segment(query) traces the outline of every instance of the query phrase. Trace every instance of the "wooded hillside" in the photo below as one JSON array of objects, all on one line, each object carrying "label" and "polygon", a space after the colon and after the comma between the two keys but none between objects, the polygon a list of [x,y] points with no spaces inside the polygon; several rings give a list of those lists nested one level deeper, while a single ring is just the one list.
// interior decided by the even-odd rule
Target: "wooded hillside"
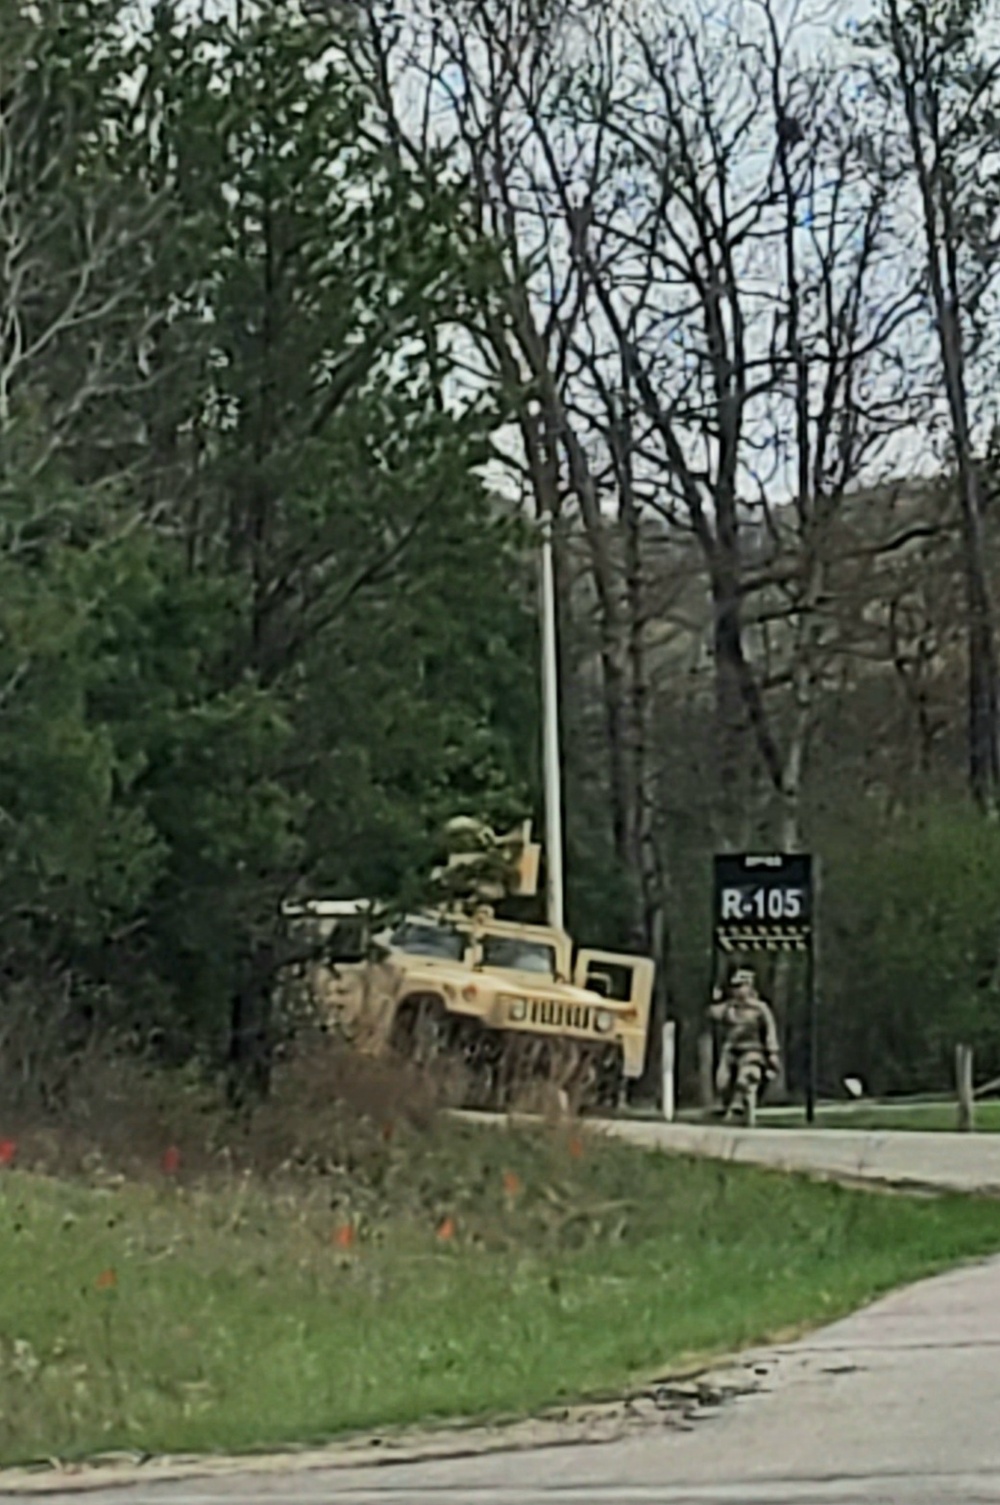
[{"label": "wooded hillside", "polygon": [[264,1085],[281,1023],[271,1009],[282,897],[295,890],[394,897],[418,890],[448,815],[540,819],[534,519],[556,518],[571,927],[581,940],[648,947],[662,964],[660,1002],[692,1026],[710,987],[708,887],[712,851],[763,843],[815,849],[825,864],[823,1081],[856,1072],[877,1089],[938,1083],[959,1032],[1000,1072],[1000,726],[997,701],[996,327],[999,79],[994,0],[882,1],[868,30],[841,34],[771,0],[725,0],[710,17],[662,5],[592,7],[573,0],[418,0],[402,14],[377,1],[136,10],[118,0],[0,0],[0,1048],[10,1079],[52,1098],[71,1052],[95,1034],[124,1031],[171,1062],[197,1057],[229,1071],[235,1090]]}]

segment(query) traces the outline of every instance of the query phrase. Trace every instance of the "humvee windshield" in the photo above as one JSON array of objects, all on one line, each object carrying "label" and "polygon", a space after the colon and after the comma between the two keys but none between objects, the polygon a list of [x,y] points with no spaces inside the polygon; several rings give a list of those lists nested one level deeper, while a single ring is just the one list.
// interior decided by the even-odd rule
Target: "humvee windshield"
[{"label": "humvee windshield", "polygon": [[554,976],[556,961],[554,948],[546,943],[505,936],[485,935],[482,941],[482,959],[485,966]]},{"label": "humvee windshield", "polygon": [[398,925],[391,933],[390,946],[408,953],[457,962],[463,959],[466,943],[462,933],[450,926],[440,925],[430,921],[413,921],[407,920]]},{"label": "humvee windshield", "polygon": [[343,917],[335,921],[329,929],[326,939],[327,958],[334,963],[350,964],[362,961],[365,957],[366,935],[366,921],[363,915]]}]

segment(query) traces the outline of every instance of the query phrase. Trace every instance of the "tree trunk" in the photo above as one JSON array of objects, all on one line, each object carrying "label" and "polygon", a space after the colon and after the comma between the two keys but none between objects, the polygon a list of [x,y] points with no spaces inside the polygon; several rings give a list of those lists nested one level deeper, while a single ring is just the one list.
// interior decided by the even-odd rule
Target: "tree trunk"
[{"label": "tree trunk", "polygon": [[958,464],[966,602],[968,673],[968,771],[972,796],[987,815],[997,816],[1000,799],[1000,711],[998,707],[995,617],[990,593],[979,479],[969,433],[962,347],[956,297],[943,301],[939,314],[942,356]]},{"label": "tree trunk", "polygon": [[560,441],[568,463],[569,479],[580,508],[597,602],[604,716],[607,742],[612,832],[615,856],[623,871],[634,871],[637,793],[629,757],[630,734],[626,676],[627,638],[618,576],[598,498],[596,483],[585,452],[545,365],[546,414],[553,437]]},{"label": "tree trunk", "polygon": [[988,582],[980,490],[969,427],[959,261],[962,245],[955,185],[947,166],[947,151],[940,127],[940,78],[921,71],[925,60],[908,38],[898,0],[890,0],[888,11],[890,36],[899,76],[914,171],[920,196],[931,300],[937,326],[940,356],[958,472],[966,595],[966,622],[968,661],[968,769],[971,794],[986,814],[996,817],[1000,800],[1000,715],[998,711],[995,621]]},{"label": "tree trunk", "polygon": [[[984,561],[984,552],[978,501],[964,508],[963,527],[968,647],[968,760],[970,787],[975,800],[986,813],[996,816],[1000,792],[1000,736],[998,730],[997,663],[993,614]],[[974,474],[962,485],[975,493],[978,488]]]},{"label": "tree trunk", "polygon": [[275,947],[269,942],[258,942],[250,947],[241,960],[231,1003],[227,1064],[227,1095],[232,1106],[239,1107],[267,1096],[270,1086],[273,1049],[273,1017],[272,998],[275,975]]},{"label": "tree trunk", "polygon": [[784,774],[781,756],[772,734],[759,683],[753,666],[748,662],[744,650],[740,592],[736,567],[726,562],[716,563],[711,576],[714,609],[713,642],[715,667],[716,769],[719,817],[718,839],[723,847],[739,847],[751,822],[752,771],[759,757],[772,790],[781,794]]}]

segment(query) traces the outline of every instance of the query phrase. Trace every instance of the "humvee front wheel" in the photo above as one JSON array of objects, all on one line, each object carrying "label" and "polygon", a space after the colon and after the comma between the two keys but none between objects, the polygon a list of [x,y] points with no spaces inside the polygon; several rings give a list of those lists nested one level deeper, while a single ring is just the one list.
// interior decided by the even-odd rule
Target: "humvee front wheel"
[{"label": "humvee front wheel", "polygon": [[593,1063],[590,1104],[600,1112],[614,1112],[620,1105],[625,1089],[624,1064],[620,1050],[610,1046],[601,1053]]},{"label": "humvee front wheel", "polygon": [[449,1017],[441,1000],[433,994],[405,999],[396,1012],[390,1037],[390,1044],[397,1053],[420,1067],[429,1067],[447,1052],[449,1043]]}]

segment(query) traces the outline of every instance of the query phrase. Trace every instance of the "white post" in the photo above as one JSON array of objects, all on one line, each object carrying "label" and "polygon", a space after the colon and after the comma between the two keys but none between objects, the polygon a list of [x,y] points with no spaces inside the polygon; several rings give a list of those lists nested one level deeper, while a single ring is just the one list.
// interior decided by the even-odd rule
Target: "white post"
[{"label": "white post", "polygon": [[548,923],[554,928],[563,929],[564,921],[562,808],[559,730],[557,633],[551,514],[547,511],[542,515],[541,599],[543,753],[544,768],[547,894]]},{"label": "white post", "polygon": [[662,1033],[662,1108],[664,1121],[673,1122],[675,1115],[675,1105],[676,1093],[675,1089],[676,1073],[675,1069],[676,1051],[676,1021],[667,1019],[664,1023]]}]

